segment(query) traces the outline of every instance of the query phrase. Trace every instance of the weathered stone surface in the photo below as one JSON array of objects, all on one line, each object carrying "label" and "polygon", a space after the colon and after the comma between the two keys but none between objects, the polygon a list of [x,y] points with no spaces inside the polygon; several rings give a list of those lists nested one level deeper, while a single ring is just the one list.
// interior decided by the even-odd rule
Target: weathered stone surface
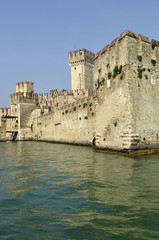
[{"label": "weathered stone surface", "polygon": [[[158,112],[159,106],[159,50],[158,41],[154,40],[150,42],[148,38],[142,35],[136,36],[133,32],[126,30],[117,38],[99,52],[96,56],[91,52],[84,49],[75,51],[69,53],[69,63],[71,67],[72,77],[72,91],[63,90],[59,92],[55,89],[47,93],[37,95],[33,89],[33,84],[26,82],[16,84],[16,93],[11,95],[11,108],[5,110],[5,115],[13,116],[17,116],[18,119],[8,119],[4,122],[0,121],[0,140],[10,137],[6,130],[18,128],[18,135],[17,139],[22,140],[30,140],[28,139],[68,143],[89,145],[94,144],[97,149],[102,151],[133,152],[144,149],[159,149],[159,116]],[[95,90],[93,92],[93,62],[94,68]],[[0,109],[0,118],[2,115],[2,109]]]}]

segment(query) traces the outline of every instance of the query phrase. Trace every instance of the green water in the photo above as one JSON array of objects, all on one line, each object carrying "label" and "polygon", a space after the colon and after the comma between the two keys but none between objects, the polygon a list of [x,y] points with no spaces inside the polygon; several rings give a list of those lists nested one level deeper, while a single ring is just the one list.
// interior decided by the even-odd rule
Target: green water
[{"label": "green water", "polygon": [[99,153],[94,152],[93,148],[58,144],[31,142],[9,142],[0,144],[0,239],[20,240],[25,239],[95,239],[143,240],[159,239],[159,154],[150,155],[148,156],[132,157]]}]

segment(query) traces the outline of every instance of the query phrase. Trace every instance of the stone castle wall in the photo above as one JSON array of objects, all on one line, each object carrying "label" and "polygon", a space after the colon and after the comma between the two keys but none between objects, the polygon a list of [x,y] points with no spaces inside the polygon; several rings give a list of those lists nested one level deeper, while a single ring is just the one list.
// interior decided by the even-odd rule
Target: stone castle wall
[{"label": "stone castle wall", "polygon": [[[123,142],[123,148],[128,149],[153,148],[159,148],[159,135],[158,131],[159,125],[158,126],[159,120],[158,110],[159,104],[158,92],[159,76],[159,42],[154,40],[150,42],[147,37],[138,34],[138,38],[133,32],[126,31],[121,34],[119,38],[115,39],[111,44],[106,46],[103,50],[96,55],[95,62],[95,80],[97,92],[101,91],[102,85],[106,85],[106,92],[110,92],[109,88],[118,82],[120,77],[121,82],[124,80],[125,85],[127,85],[127,106],[129,106],[129,115],[126,128],[123,128],[123,135],[117,134],[118,138],[121,135]],[[118,101],[113,98],[110,104],[114,111],[117,115],[118,109],[114,110],[117,106],[119,101],[124,100],[122,95]],[[123,85],[120,90],[121,91],[125,90]],[[111,94],[114,95],[114,89]],[[113,107],[113,102],[115,103]]]},{"label": "stone castle wall", "polygon": [[92,103],[92,98],[84,98],[79,101],[73,103],[61,108],[60,110],[56,110],[55,112],[51,112],[45,115],[41,116],[37,110],[32,113],[35,125],[33,130],[35,139],[46,140],[58,142],[76,143],[81,144],[89,144],[93,139],[94,133],[94,127],[92,127],[94,124],[94,107]]},{"label": "stone castle wall", "polygon": [[[132,126],[134,130],[139,136],[140,140],[137,145],[138,148],[158,148],[159,144],[159,116],[158,112],[159,104],[159,43],[154,40],[150,42],[149,39],[145,39],[144,37],[140,35],[139,42],[130,40],[132,41],[128,44],[131,46],[130,58],[132,65],[129,76],[130,78],[130,87],[132,103]],[[139,62],[138,56],[142,56],[141,57]]]},{"label": "stone castle wall", "polygon": [[[159,102],[159,42],[154,40],[149,41],[147,37],[140,35],[136,36],[133,32],[126,30],[117,38],[104,48],[96,55],[93,61],[94,54],[85,50],[74,51],[69,53],[69,63],[71,67],[73,82],[73,86],[70,92],[63,90],[59,92],[55,89],[50,91],[49,93],[37,95],[29,88],[33,85],[27,84],[27,92],[22,92],[17,88],[17,92],[11,96],[11,112],[18,115],[18,127],[19,131],[18,136],[18,140],[28,139],[89,145],[95,144],[96,148],[105,150],[130,151],[149,148],[159,148],[159,113],[158,115]],[[92,71],[93,62],[94,62],[95,84],[95,89],[93,92],[89,81]],[[24,83],[18,86],[24,91]],[[82,77],[80,81],[79,73]],[[86,82],[83,81],[83,75]]]}]

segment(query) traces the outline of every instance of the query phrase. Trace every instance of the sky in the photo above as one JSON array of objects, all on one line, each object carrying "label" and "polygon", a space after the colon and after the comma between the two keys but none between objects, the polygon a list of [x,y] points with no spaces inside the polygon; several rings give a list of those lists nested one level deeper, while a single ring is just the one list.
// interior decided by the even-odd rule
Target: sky
[{"label": "sky", "polygon": [[15,93],[16,83],[26,81],[34,82],[34,92],[40,93],[44,93],[48,92],[52,89],[64,89],[71,90],[71,72],[68,63],[68,52],[77,49],[85,48],[95,53],[95,54],[117,37],[125,30],[128,29],[132,31],[136,34],[141,34],[153,39],[159,40],[159,0],[81,0],[0,0],[0,107],[9,107],[10,103],[10,94]]}]

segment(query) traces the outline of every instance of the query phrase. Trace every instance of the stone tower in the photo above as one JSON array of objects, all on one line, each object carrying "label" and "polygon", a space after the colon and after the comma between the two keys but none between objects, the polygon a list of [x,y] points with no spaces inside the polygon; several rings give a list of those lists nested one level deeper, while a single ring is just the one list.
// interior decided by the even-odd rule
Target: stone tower
[{"label": "stone tower", "polygon": [[34,86],[34,83],[32,82],[19,82],[21,83],[16,83],[16,94],[17,92],[26,93],[31,93],[32,92],[33,94],[34,88],[33,90]]},{"label": "stone tower", "polygon": [[89,89],[93,90],[93,74],[94,60],[95,54],[85,49],[80,49],[80,50],[69,52],[69,66],[71,66],[71,80],[72,90],[79,89]]}]

